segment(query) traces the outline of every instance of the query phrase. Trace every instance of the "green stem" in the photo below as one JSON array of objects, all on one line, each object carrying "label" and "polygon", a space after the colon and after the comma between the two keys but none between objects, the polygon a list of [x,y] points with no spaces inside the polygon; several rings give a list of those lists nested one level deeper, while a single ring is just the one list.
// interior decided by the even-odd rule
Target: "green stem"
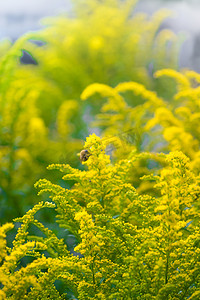
[{"label": "green stem", "polygon": [[169,283],[168,282],[168,275],[169,261],[169,251],[167,251],[166,262],[165,278],[165,284]]}]

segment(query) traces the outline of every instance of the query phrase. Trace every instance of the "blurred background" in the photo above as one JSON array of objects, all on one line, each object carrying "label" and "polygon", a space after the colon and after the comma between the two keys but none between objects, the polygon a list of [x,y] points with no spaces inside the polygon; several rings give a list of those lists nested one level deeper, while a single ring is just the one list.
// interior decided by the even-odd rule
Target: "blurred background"
[{"label": "blurred background", "polygon": [[[66,188],[71,188],[73,181],[63,182],[60,172],[47,170],[47,165],[55,163],[66,163],[75,168],[83,169],[77,154],[82,150],[86,137],[93,132],[97,132],[102,136],[115,136],[124,132],[132,132],[134,137],[131,146],[135,151],[163,151],[168,152],[174,149],[161,133],[147,129],[146,124],[153,118],[157,107],[144,103],[156,94],[174,110],[183,103],[173,101],[177,90],[176,77],[182,80],[182,75],[177,75],[180,69],[185,68],[200,71],[200,57],[199,50],[200,36],[199,1],[100,0],[59,0],[55,1],[41,0],[9,0],[0,2],[0,166],[0,221],[4,223],[24,214],[37,202],[48,199],[48,195],[38,195],[34,185],[40,178],[46,178]],[[106,101],[110,99],[101,89],[95,93],[95,87],[89,88],[88,101],[82,101],[81,93],[89,86],[97,82],[113,88],[121,83],[133,81],[134,89],[121,91],[130,110],[121,111],[119,106],[109,110],[113,105],[107,105]],[[192,135],[199,139],[199,134],[197,124],[198,116],[193,120],[186,114],[181,130],[186,127],[186,131],[193,130]],[[171,69],[171,73],[167,71],[170,78],[155,78],[154,74],[161,69]],[[55,213],[47,212],[43,217],[46,223],[53,224]],[[190,151],[184,146],[178,147],[193,160],[196,149],[194,144],[194,152]],[[135,174],[134,186],[140,188],[138,178],[145,173]],[[180,138],[179,130],[174,133],[175,142],[186,140]],[[161,111],[161,116],[168,119],[166,112]],[[194,76],[198,82],[198,74]],[[189,127],[190,121],[195,123]],[[138,170],[144,171],[144,166]]]},{"label": "blurred background", "polygon": [[[169,28],[176,33],[182,33],[184,42],[180,51],[179,64],[181,68],[190,68],[196,71],[200,72],[200,17],[199,19],[200,11],[200,0],[140,0],[137,4],[135,11],[135,13],[140,11],[148,13],[150,15],[159,9],[164,7],[174,12],[174,17],[164,21],[161,27]],[[17,0],[19,1],[11,0],[4,1],[0,0],[0,40],[7,38],[14,42],[18,37],[27,32],[37,30],[43,28],[42,19],[46,17],[62,14],[70,10],[72,5],[70,0],[59,0],[55,1],[43,0]]]}]

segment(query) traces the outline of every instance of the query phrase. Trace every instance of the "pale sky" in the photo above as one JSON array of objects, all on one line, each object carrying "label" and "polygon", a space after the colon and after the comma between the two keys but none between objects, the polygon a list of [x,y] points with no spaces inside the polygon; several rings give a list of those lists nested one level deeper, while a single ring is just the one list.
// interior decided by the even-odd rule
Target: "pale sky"
[{"label": "pale sky", "polygon": [[28,31],[33,31],[41,28],[40,20],[45,17],[49,16],[53,16],[61,13],[65,11],[69,8],[69,0],[0,0],[0,39],[5,38],[15,39]]},{"label": "pale sky", "polygon": [[[47,16],[53,16],[61,13],[68,10],[70,6],[70,0],[0,0],[0,39],[7,37],[13,39],[15,39],[22,34],[28,31],[32,30],[36,30],[41,28],[40,20]],[[164,1],[160,2],[159,0],[142,0],[138,2],[137,7],[141,7],[142,10],[150,12],[154,11],[164,6],[176,12],[176,18],[170,21],[175,28],[176,31],[178,31],[200,32],[200,0],[196,1],[192,0],[188,1]]]}]

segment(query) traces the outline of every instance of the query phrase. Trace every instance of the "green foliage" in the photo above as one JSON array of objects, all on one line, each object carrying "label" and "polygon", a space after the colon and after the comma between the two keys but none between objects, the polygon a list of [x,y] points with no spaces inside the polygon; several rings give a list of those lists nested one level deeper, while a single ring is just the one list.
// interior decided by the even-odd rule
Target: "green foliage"
[{"label": "green foliage", "polygon": [[[162,154],[158,155],[165,162],[166,166],[160,170],[159,174],[146,177],[142,180],[155,179],[154,189],[160,189],[160,196],[139,195],[136,190],[129,182],[129,172],[139,159],[153,157],[150,153],[135,154],[131,152],[128,158],[111,165],[109,156],[105,154],[106,142],[93,134],[86,141],[85,148],[89,149],[91,155],[86,163],[88,171],[81,171],[73,168],[68,165],[50,165],[48,169],[59,169],[63,174],[63,180],[76,180],[73,189],[65,189],[45,179],[39,180],[35,187],[40,188],[40,193],[48,192],[53,202],[39,203],[22,218],[16,220],[22,224],[17,233],[12,249],[6,249],[4,244],[2,265],[0,270],[3,287],[2,292],[2,299],[56,299],[186,299],[199,294],[200,270],[199,225],[198,196],[200,192],[200,178],[190,170],[190,160],[181,152],[172,152],[167,155]],[[79,257],[68,252],[62,240],[58,240],[55,235],[34,218],[34,214],[43,207],[51,207],[56,209],[58,221],[62,227],[69,229],[78,241],[74,251],[79,252]],[[38,227],[46,237],[29,236],[29,227],[31,223]],[[32,255],[35,259],[24,267],[20,267],[20,258]],[[63,293],[59,294],[55,287],[56,280],[63,281],[65,289]],[[44,257],[44,249],[49,254]]]}]

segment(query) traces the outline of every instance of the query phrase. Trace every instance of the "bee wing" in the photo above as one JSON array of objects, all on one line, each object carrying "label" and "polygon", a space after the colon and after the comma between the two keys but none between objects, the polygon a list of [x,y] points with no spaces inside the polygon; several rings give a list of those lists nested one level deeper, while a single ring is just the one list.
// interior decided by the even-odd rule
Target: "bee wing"
[{"label": "bee wing", "polygon": [[103,138],[104,142],[105,140],[108,145],[114,145],[114,148],[118,148],[124,145],[125,144],[134,144],[136,135],[135,130],[135,128],[132,128],[128,130],[112,136],[108,136]]},{"label": "bee wing", "polygon": [[136,137],[137,136],[136,133],[135,128],[131,128],[131,129],[122,132],[116,135],[112,136],[107,136],[103,138],[107,145],[106,149],[106,153],[112,157],[113,156],[124,157],[128,154],[133,150],[133,146],[135,149],[136,142],[137,144]]}]

